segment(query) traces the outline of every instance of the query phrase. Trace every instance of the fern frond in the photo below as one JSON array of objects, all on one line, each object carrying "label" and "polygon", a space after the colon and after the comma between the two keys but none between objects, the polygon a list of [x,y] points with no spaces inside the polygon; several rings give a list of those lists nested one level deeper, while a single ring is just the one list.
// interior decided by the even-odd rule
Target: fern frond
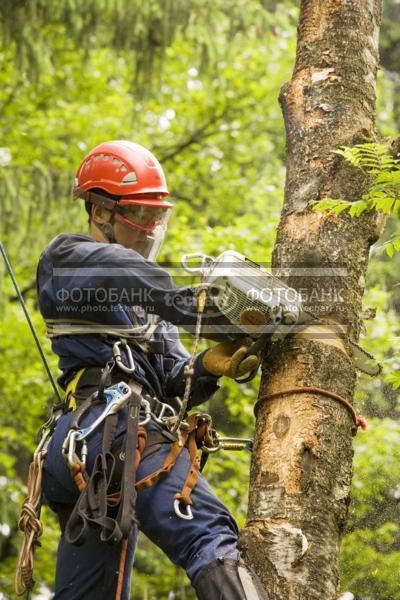
[{"label": "fern frond", "polygon": [[335,154],[343,156],[348,163],[355,167],[373,174],[377,174],[383,171],[399,168],[396,160],[390,155],[388,144],[370,143],[365,144],[360,144],[350,148],[348,147],[342,147],[335,151]]},{"label": "fern frond", "polygon": [[351,148],[347,147],[341,147],[334,153],[343,156],[348,163],[370,175],[375,176],[368,192],[362,196],[359,200],[351,202],[346,200],[327,198],[316,203],[313,209],[319,212],[326,211],[330,214],[339,214],[348,209],[350,216],[358,217],[364,212],[377,209],[385,214],[398,214],[400,210],[400,163],[390,155],[388,145],[375,143],[357,145]]}]

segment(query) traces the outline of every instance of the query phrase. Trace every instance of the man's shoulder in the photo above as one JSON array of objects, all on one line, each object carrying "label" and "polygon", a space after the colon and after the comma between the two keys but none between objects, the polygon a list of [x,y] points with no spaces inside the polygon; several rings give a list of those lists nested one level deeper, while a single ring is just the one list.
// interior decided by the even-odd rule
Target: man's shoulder
[{"label": "man's shoulder", "polygon": [[79,234],[61,233],[51,240],[42,253],[40,258],[43,259],[56,260],[68,255],[77,247],[82,244],[95,243],[95,240],[87,235]]},{"label": "man's shoulder", "polygon": [[41,254],[40,261],[50,262],[54,265],[65,265],[65,263],[75,264],[80,264],[83,262],[98,265],[99,263],[112,265],[117,264],[122,267],[125,263],[129,265],[146,262],[137,252],[125,248],[118,244],[111,244],[98,241],[88,235],[80,234],[76,234],[62,233],[53,239]]},{"label": "man's shoulder", "polygon": [[68,246],[73,246],[82,243],[88,243],[92,242],[95,243],[94,239],[87,235],[82,234],[62,233],[51,240],[43,252],[49,251],[50,252],[58,251],[56,250]]}]

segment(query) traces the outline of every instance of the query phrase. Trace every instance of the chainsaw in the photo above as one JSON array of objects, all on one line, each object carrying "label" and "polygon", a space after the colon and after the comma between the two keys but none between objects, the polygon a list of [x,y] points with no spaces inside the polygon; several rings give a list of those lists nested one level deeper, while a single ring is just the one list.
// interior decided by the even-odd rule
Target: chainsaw
[{"label": "chainsaw", "polygon": [[[289,287],[276,277],[268,270],[237,252],[229,250],[224,252],[216,258],[199,254],[187,254],[182,257],[182,266],[187,272],[202,274],[202,285],[206,287],[209,296],[220,313],[225,316],[231,326],[220,325],[216,333],[223,332],[231,338],[243,334],[254,339],[267,336],[273,341],[286,336],[296,324],[302,324],[313,320],[313,317],[304,311],[300,294],[294,289]],[[200,261],[200,265],[196,267],[190,266],[190,261]]]},{"label": "chainsaw", "polygon": [[[301,329],[308,325],[315,324],[329,325],[330,329],[336,329],[339,336],[344,337],[343,329],[335,323],[318,318],[306,310],[300,294],[293,288],[289,287],[267,269],[235,251],[229,250],[224,252],[216,258],[199,253],[185,254],[181,260],[182,267],[189,273],[201,275],[203,285],[217,310],[227,319],[230,325],[208,325],[213,334],[224,335],[231,340],[244,335],[252,338],[253,342],[246,355],[254,354],[260,351],[268,341],[275,342],[284,338],[296,328]],[[352,340],[347,339],[351,349],[355,365],[358,369],[370,375],[378,375],[381,369],[380,365],[368,363],[373,357]],[[210,333],[204,324],[202,332],[205,338]]]}]

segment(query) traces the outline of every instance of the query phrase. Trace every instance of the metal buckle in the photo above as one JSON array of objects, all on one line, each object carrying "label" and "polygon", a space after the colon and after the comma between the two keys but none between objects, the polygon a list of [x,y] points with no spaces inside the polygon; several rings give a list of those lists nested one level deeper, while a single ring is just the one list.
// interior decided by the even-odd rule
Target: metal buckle
[{"label": "metal buckle", "polygon": [[[159,402],[162,406],[161,405],[161,409],[158,415],[157,415],[153,412],[151,413],[154,420],[158,423],[163,425],[167,421],[172,418],[176,416],[176,413],[172,406],[168,405],[168,404]],[[170,412],[170,416],[165,416],[165,412],[166,413]]]},{"label": "metal buckle", "polygon": [[44,457],[47,452],[47,447],[50,441],[53,431],[49,429],[42,433],[40,440],[34,452],[35,456],[39,454],[43,455]]}]

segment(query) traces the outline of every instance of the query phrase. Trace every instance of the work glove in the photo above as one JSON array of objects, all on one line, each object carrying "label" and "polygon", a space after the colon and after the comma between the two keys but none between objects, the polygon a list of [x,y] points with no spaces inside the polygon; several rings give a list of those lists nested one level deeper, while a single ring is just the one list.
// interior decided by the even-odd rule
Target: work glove
[{"label": "work glove", "polygon": [[202,362],[205,369],[210,373],[216,376],[225,376],[234,379],[242,376],[246,373],[250,372],[259,367],[261,359],[259,355],[250,355],[244,358],[252,342],[250,338],[246,338],[241,340],[237,340],[233,342],[227,341],[218,344],[205,352],[202,358]]}]

